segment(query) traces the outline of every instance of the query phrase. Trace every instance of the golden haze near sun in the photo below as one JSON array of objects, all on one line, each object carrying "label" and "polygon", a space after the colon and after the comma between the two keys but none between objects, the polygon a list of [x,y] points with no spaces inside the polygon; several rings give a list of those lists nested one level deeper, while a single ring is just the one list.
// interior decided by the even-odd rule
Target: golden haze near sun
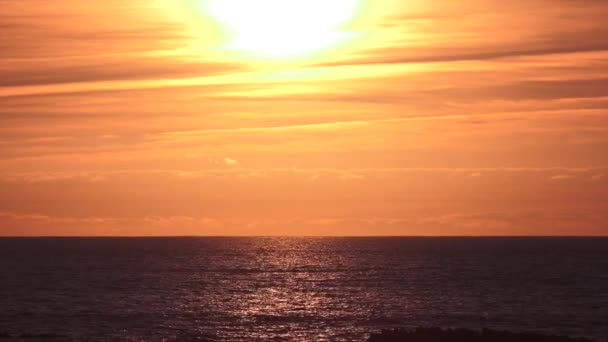
[{"label": "golden haze near sun", "polygon": [[351,30],[353,24],[362,13],[365,0],[270,0],[191,0],[190,5],[196,16],[203,20],[213,21],[217,26],[217,31],[222,32],[224,42],[221,48],[248,53],[252,57],[283,59],[303,57],[328,49],[335,48],[356,38],[357,34]]}]

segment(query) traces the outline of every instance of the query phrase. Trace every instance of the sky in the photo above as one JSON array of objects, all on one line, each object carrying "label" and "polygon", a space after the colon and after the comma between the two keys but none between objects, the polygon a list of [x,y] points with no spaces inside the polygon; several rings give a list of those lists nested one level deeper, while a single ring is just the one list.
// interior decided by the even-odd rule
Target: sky
[{"label": "sky", "polygon": [[[281,29],[282,21],[235,5],[227,13],[253,22],[246,35],[205,11],[204,0],[0,0],[0,236],[276,235],[608,235],[608,25],[608,3],[601,0],[442,0],[432,1],[360,0],[356,11],[331,32],[345,38],[312,51],[286,53],[333,36],[317,33],[314,17],[304,18],[303,28]],[[263,22],[278,26],[261,31],[266,48],[250,29]]]}]

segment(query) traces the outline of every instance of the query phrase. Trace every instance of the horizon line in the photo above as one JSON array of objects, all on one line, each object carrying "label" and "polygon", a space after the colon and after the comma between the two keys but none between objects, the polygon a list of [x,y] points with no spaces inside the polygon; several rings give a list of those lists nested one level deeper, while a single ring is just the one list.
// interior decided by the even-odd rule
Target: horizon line
[{"label": "horizon line", "polygon": [[608,235],[89,235],[0,235],[0,239],[17,238],[109,238],[608,238]]}]

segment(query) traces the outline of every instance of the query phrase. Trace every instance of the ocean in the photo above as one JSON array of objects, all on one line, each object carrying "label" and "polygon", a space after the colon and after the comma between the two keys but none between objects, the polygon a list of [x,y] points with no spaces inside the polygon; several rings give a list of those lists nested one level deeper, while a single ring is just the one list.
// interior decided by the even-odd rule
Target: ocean
[{"label": "ocean", "polygon": [[192,238],[0,238],[0,336],[36,337],[41,340],[96,341],[364,341],[369,334],[384,328],[426,326],[508,329],[514,331],[534,331],[591,337],[603,341],[608,335],[608,238],[232,238]]}]

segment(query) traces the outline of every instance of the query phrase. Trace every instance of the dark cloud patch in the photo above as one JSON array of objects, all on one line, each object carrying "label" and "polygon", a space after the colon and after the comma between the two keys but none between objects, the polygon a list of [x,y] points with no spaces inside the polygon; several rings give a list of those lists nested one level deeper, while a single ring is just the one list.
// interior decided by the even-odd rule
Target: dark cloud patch
[{"label": "dark cloud patch", "polygon": [[[569,43],[558,38],[549,42],[541,42],[531,41],[525,46],[512,45],[494,49],[482,46],[477,49],[470,49],[458,47],[448,47],[440,48],[420,49],[409,47],[393,47],[363,51],[352,59],[320,64],[324,66],[357,65],[386,64],[427,63],[491,60],[510,58],[573,53],[588,52],[608,51],[608,40],[594,41],[573,41]],[[581,34],[580,39],[589,35],[608,35],[608,29],[606,32],[598,33],[594,32]]]},{"label": "dark cloud patch", "polygon": [[130,56],[126,58],[111,58],[91,60],[54,61],[51,65],[32,62],[26,62],[6,63],[0,70],[0,86],[25,86],[102,81],[125,80],[142,80],[171,77],[199,77],[222,74],[242,70],[245,66],[232,63],[219,63],[186,61],[182,62],[172,59],[157,57],[146,57]]},{"label": "dark cloud patch", "polygon": [[158,8],[138,0],[128,2],[111,0],[103,2],[72,2],[61,0],[51,3],[33,0],[5,1],[0,12],[0,26],[2,30],[0,37],[0,58],[13,59],[35,59],[138,52],[176,48],[190,38],[187,26],[182,22],[178,22],[161,15],[154,15]]},{"label": "dark cloud patch", "polygon": [[487,90],[491,96],[512,99],[525,100],[529,99],[536,100],[542,100],[570,98],[587,98],[604,97],[608,96],[608,78],[601,78],[597,79],[584,79],[568,80],[546,81],[526,81],[497,87]]}]

